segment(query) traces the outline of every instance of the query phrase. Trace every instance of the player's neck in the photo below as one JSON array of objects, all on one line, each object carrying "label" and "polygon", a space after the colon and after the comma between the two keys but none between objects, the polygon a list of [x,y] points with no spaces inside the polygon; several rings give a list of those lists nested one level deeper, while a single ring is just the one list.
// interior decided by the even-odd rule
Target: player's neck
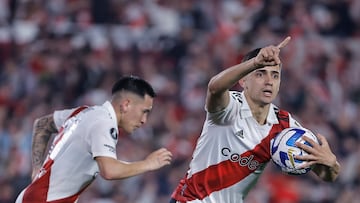
[{"label": "player's neck", "polygon": [[268,113],[269,107],[270,105],[261,106],[257,105],[253,105],[251,108],[250,106],[252,114],[255,120],[261,125],[267,124],[266,123],[266,121]]},{"label": "player's neck", "polygon": [[266,123],[266,121],[268,113],[270,106],[270,104],[266,104],[258,102],[253,100],[246,94],[245,93],[245,97],[250,108],[253,116],[256,121],[261,125],[267,124]]}]

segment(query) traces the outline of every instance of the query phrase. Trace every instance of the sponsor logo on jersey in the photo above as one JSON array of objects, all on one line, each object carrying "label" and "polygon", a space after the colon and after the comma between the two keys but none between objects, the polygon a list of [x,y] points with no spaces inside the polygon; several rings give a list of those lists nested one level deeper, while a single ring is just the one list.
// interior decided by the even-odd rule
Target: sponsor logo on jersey
[{"label": "sponsor logo on jersey", "polygon": [[224,156],[229,160],[233,162],[238,162],[240,166],[244,167],[248,167],[250,170],[254,170],[257,169],[260,164],[257,160],[254,160],[254,155],[247,156],[243,156],[243,157],[238,153],[234,152],[229,148],[227,147],[225,147],[221,149],[221,154]]}]

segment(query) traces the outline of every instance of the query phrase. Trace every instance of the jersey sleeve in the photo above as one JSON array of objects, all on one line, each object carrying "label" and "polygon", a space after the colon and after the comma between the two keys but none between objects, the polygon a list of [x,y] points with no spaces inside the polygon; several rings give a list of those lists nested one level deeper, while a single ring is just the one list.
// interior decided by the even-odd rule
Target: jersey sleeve
[{"label": "jersey sleeve", "polygon": [[214,113],[207,112],[207,120],[211,123],[213,123],[219,125],[225,125],[230,124],[235,121],[236,115],[237,117],[237,112],[239,112],[241,107],[242,99],[240,93],[231,91],[229,95],[229,102],[227,106],[223,109],[217,112],[212,112]]},{"label": "jersey sleeve", "polygon": [[118,136],[118,129],[110,124],[105,120],[98,120],[97,122],[92,124],[91,126],[88,139],[90,146],[90,150],[92,154],[93,158],[100,156],[110,157],[116,159],[117,159],[116,151],[116,147]]},{"label": "jersey sleeve", "polygon": [[55,111],[53,115],[54,122],[58,130],[60,129],[63,124],[68,118],[75,109],[75,108],[71,109],[68,109]]}]

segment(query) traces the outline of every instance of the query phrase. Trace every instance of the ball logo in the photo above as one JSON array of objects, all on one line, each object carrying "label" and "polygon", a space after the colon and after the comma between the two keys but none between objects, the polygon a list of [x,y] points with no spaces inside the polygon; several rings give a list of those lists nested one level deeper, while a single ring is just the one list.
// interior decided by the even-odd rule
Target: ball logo
[{"label": "ball logo", "polygon": [[[296,168],[296,163],[301,163],[303,162],[294,158],[294,154],[295,150],[291,148],[287,150],[287,156],[285,152],[280,152],[281,162],[285,165],[286,165],[285,161],[288,160],[289,160],[292,167],[295,168]],[[301,150],[299,155],[302,155],[302,151]]]},{"label": "ball logo", "polygon": [[244,167],[247,166],[250,170],[254,170],[257,169],[260,164],[257,160],[252,160],[254,159],[254,155],[247,156],[243,156],[243,158],[239,153],[233,152],[232,152],[230,148],[225,147],[223,148],[222,148],[221,152],[223,156],[227,157],[230,161],[234,162],[238,162],[240,166]]}]

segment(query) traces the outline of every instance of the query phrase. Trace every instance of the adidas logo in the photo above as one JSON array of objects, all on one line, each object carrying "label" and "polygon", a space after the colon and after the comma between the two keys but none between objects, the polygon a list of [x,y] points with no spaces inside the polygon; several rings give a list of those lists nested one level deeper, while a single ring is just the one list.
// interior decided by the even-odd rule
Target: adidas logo
[{"label": "adidas logo", "polygon": [[244,134],[243,130],[239,130],[241,131],[238,131],[234,134],[237,136],[241,138],[244,138]]}]

